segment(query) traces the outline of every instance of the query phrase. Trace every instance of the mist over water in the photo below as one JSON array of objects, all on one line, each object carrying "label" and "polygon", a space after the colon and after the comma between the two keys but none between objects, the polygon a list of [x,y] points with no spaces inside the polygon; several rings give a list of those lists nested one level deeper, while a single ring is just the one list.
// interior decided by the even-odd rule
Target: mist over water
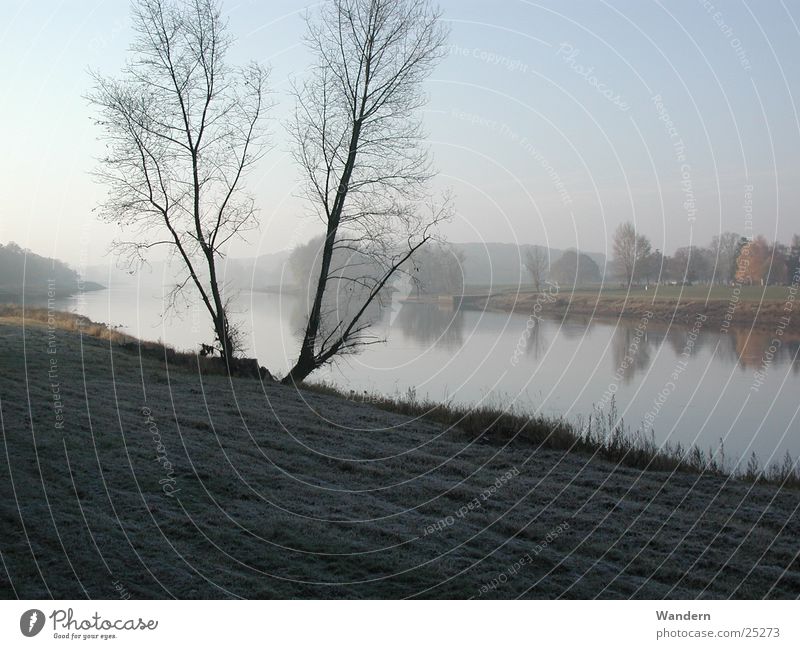
[{"label": "mist over water", "polygon": [[[653,434],[659,444],[666,441],[717,449],[722,439],[729,464],[755,451],[762,465],[781,460],[787,450],[794,456],[800,455],[800,438],[797,433],[797,395],[800,391],[800,339],[786,336],[776,354],[770,354],[771,333],[732,326],[726,334],[710,325],[697,328],[656,322],[575,317],[563,321],[540,319],[532,329],[527,315],[452,309],[445,305],[394,303],[371,330],[387,342],[368,346],[361,354],[347,357],[313,376],[353,392],[353,399],[369,401],[368,393],[406,396],[411,390],[420,398],[471,405],[488,404],[585,421],[598,407],[608,413],[612,398],[629,428]],[[179,349],[192,350],[212,337],[203,313],[191,306],[162,320],[165,304],[159,291],[150,287],[118,286],[59,301],[57,307],[81,313],[94,320],[106,322],[142,339],[160,340]],[[294,295],[242,292],[237,302],[238,317],[247,332],[248,353],[274,373],[285,374],[295,356],[304,313],[300,298]]]}]

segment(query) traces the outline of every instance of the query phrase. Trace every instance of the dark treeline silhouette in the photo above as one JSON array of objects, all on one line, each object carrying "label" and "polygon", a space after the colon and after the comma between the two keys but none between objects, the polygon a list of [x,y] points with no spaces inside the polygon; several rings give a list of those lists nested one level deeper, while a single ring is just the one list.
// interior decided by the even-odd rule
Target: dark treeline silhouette
[{"label": "dark treeline silhouette", "polygon": [[[73,293],[79,289],[79,276],[77,272],[61,261],[39,255],[21,247],[13,241],[5,245],[0,244],[0,297],[7,299],[15,298],[24,294],[28,296],[46,296],[50,290],[54,297],[61,297]],[[87,289],[97,288],[96,284],[90,284]]]}]

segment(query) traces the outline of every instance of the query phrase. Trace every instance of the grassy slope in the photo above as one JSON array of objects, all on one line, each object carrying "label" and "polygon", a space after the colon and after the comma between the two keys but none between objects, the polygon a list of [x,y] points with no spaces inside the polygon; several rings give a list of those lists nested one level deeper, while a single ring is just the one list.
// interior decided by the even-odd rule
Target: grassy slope
[{"label": "grassy slope", "polygon": [[[165,370],[159,362],[123,350],[115,343],[57,330],[57,355],[47,355],[47,329],[0,323],[0,406],[4,443],[0,465],[0,596],[116,598],[115,580],[135,597],[548,597],[796,597],[800,592],[798,492],[681,473],[643,472],[572,453],[539,450],[524,441],[509,445],[476,443],[463,433],[330,396],[252,381]],[[141,407],[146,404],[152,412],[180,491],[170,499],[159,487],[165,473]],[[65,417],[64,430],[56,430],[48,372],[50,359],[56,357]],[[513,467],[520,473],[463,519],[455,514]],[[454,524],[426,536],[424,528],[450,516]],[[529,564],[512,567],[537,545],[544,546]],[[566,522],[570,527],[547,545],[546,535]],[[503,585],[481,594],[481,586],[502,576]]]}]

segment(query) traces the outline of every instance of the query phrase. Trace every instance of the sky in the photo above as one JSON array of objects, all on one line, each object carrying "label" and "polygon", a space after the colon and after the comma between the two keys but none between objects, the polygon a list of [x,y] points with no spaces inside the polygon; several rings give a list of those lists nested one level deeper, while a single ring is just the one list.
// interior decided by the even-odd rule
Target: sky
[{"label": "sky", "polygon": [[[671,253],[677,246],[708,243],[712,236],[725,230],[787,241],[800,227],[800,123],[796,101],[800,96],[800,2],[740,0],[611,1],[443,0],[441,17],[451,28],[447,55],[425,86],[429,100],[423,116],[438,174],[433,188],[453,190],[456,215],[442,233],[451,240],[531,243],[610,254],[612,232],[622,221],[633,221],[657,248]],[[4,18],[0,25],[0,89],[0,242],[14,241],[38,253],[59,258],[77,266],[105,262],[116,228],[98,222],[94,211],[105,192],[89,175],[102,148],[85,95],[90,86],[89,69],[114,76],[124,63],[131,38],[128,2],[113,0],[1,1]],[[293,105],[287,90],[290,77],[302,75],[310,60],[301,43],[304,10],[315,5],[293,0],[229,0],[223,4],[237,42],[230,54],[233,64],[255,59],[271,67],[271,87],[276,106],[270,114],[272,148],[247,181],[260,211],[261,227],[231,249],[231,256],[251,256],[289,248],[310,237],[318,226],[308,221],[298,194],[299,171],[292,162],[285,124]]]}]

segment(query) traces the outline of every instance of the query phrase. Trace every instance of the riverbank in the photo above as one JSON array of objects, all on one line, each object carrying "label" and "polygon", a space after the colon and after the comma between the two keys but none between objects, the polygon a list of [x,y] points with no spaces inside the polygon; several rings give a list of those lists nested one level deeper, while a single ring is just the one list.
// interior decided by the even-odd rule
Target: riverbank
[{"label": "riverbank", "polygon": [[262,381],[202,375],[187,364],[167,365],[154,353],[140,354],[123,339],[28,322],[24,329],[10,317],[0,322],[0,408],[5,441],[0,471],[4,572],[0,588],[4,597],[116,597],[120,582],[132,597],[642,597],[797,597],[800,585],[795,541],[800,530],[797,490],[684,470],[638,469],[585,448],[570,448],[568,430],[553,427],[551,444],[536,436],[559,422],[529,420],[524,434],[507,434],[524,421],[508,418],[489,426],[482,411],[469,422],[453,409],[424,413],[424,403],[364,403],[364,396],[325,394],[322,388],[300,390]]},{"label": "riverbank", "polygon": [[800,334],[800,320],[797,287],[784,286],[758,287],[719,287],[694,286],[690,287],[655,287],[651,290],[637,289],[629,291],[615,288],[565,290],[559,291],[551,290],[540,293],[532,291],[505,291],[488,296],[482,306],[488,309],[529,315],[534,312],[551,317],[567,317],[573,315],[640,320],[644,317],[664,323],[691,324],[701,315],[705,316],[704,326],[723,330],[733,325],[758,329],[774,329],[781,325],[783,319],[790,316],[782,329]]},{"label": "riverbank", "polygon": [[[0,285],[0,303],[44,303],[55,294],[52,289],[48,289],[47,285],[31,285],[24,287],[16,285]],[[63,285],[58,287],[58,296],[62,297],[63,295],[72,296],[84,293],[105,290],[105,286],[96,282],[88,281],[84,281],[79,284],[76,284],[64,292]]]}]

